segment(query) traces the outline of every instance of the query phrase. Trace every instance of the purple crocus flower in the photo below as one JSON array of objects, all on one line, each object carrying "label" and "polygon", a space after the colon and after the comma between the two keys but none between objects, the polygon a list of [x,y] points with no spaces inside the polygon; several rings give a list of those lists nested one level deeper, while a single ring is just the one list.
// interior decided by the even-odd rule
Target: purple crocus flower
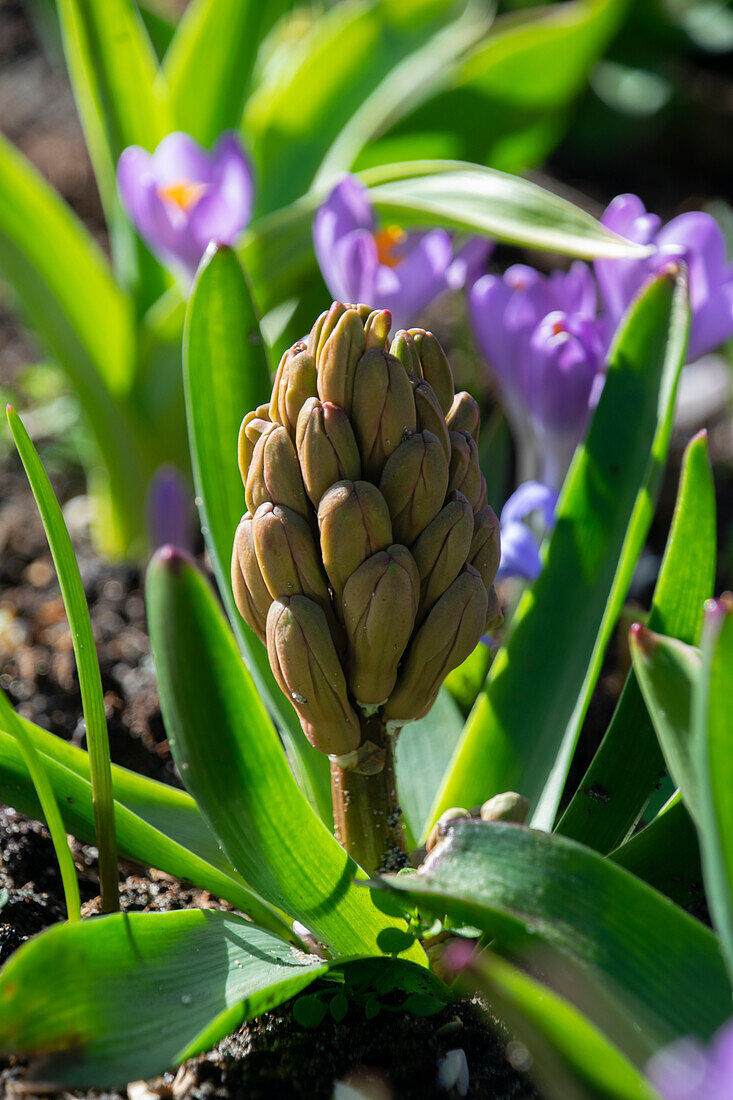
[{"label": "purple crocus flower", "polygon": [[501,382],[507,412],[519,439],[528,451],[536,451],[542,480],[559,488],[574,450],[585,429],[605,364],[603,322],[596,319],[596,287],[590,268],[578,261],[567,271],[544,276],[526,265],[513,265],[502,276],[485,275],[475,283],[470,292],[470,310],[479,346]]},{"label": "purple crocus flower", "polygon": [[391,311],[395,329],[409,326],[423,309],[444,290],[460,288],[486,262],[491,245],[485,241],[472,241],[455,256],[451,236],[442,229],[406,232],[397,226],[378,227],[366,187],[355,177],[347,175],[338,182],[315,215],[313,230],[315,252],[325,282],[334,299],[352,303],[364,303]]},{"label": "purple crocus flower", "polygon": [[512,577],[532,581],[541,571],[539,547],[540,541],[525,521],[535,513],[539,513],[543,535],[553,527],[558,494],[553,488],[535,481],[527,481],[520,485],[507,501],[502,509],[500,522],[501,540],[501,558],[496,580],[501,581]]},{"label": "purple crocus flower", "polygon": [[222,134],[211,152],[207,152],[186,133],[176,132],[166,136],[152,154],[136,145],[125,149],[117,164],[117,182],[121,200],[135,227],[154,253],[164,261],[180,269],[188,279],[192,278],[209,243],[233,245],[250,220],[253,197],[253,177],[248,161],[236,135],[230,132]]},{"label": "purple crocus flower", "polygon": [[615,197],[600,220],[610,229],[636,243],[654,246],[655,251],[648,257],[635,260],[602,260],[595,263],[596,274],[610,322],[609,337],[613,334],[626,309],[648,278],[670,262],[683,260],[689,269],[690,304],[692,316],[688,360],[694,360],[714,349],[733,334],[733,264],[727,263],[725,242],[719,226],[711,216],[701,211],[681,214],[662,227],[660,217],[647,212],[641,200],[632,193]]},{"label": "purple crocus flower", "polygon": [[152,478],[148,488],[146,503],[147,523],[150,543],[153,550],[169,544],[193,554],[193,515],[191,494],[188,483],[182,473],[171,463],[158,468]]},{"label": "purple crocus flower", "polygon": [[733,1096],[733,1021],[729,1021],[717,1033],[709,1047],[705,1048],[699,1041],[692,1039],[682,1039],[665,1048],[653,1057],[646,1067],[647,1076],[665,1100],[731,1100]]}]

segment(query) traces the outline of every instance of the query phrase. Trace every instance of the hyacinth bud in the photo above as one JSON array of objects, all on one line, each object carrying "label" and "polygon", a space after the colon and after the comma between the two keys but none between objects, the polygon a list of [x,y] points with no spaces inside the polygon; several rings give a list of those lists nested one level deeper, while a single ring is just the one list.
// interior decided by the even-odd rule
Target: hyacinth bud
[{"label": "hyacinth bud", "polygon": [[238,442],[238,463],[243,483],[246,483],[247,474],[252,460],[254,449],[260,437],[272,428],[272,424],[269,418],[269,404],[260,406],[255,410],[246,414],[240,428]]},{"label": "hyacinth bud", "polygon": [[317,361],[319,351],[332,332],[341,316],[345,313],[348,307],[340,302],[333,302],[330,308],[319,316],[312,328],[306,342],[308,350]]},{"label": "hyacinth bud", "polygon": [[501,821],[522,824],[526,821],[530,808],[530,803],[526,797],[516,792],[504,792],[494,796],[482,804],[480,811],[480,817],[482,821],[492,822]]},{"label": "hyacinth bud", "polygon": [[364,355],[365,347],[364,324],[357,310],[348,308],[339,318],[325,341],[321,340],[316,356],[317,378],[317,393],[322,402],[331,402],[341,407],[348,416],[351,412],[354,387],[354,376],[357,365]]},{"label": "hyacinth bud", "polygon": [[249,512],[254,514],[260,505],[267,502],[284,505],[306,518],[310,515],[295,447],[286,429],[280,425],[275,425],[259,439],[255,447],[245,483],[245,497]]},{"label": "hyacinth bud", "polygon": [[361,461],[355,437],[349,420],[342,408],[330,402],[323,403],[316,398],[312,398],[305,402],[298,418],[296,437],[296,447],[306,491],[313,505],[317,508],[323,495],[330,486],[339,481],[345,480],[354,481],[361,476]]},{"label": "hyacinth bud", "polygon": [[489,633],[499,628],[503,622],[503,614],[498,594],[493,584],[488,591],[488,601],[487,616],[484,630]]},{"label": "hyacinth bud", "polygon": [[428,712],[446,675],[465,660],[478,643],[484,631],[488,602],[486,589],[477,571],[467,564],[431,610],[411,641],[399,674],[396,686],[382,710],[383,716],[395,727],[419,718]]},{"label": "hyacinth bud", "polygon": [[349,652],[348,680],[350,691],[359,704],[375,709],[387,699],[396,681],[398,664],[413,631],[419,598],[419,575],[414,559],[405,546],[394,545],[373,555],[357,568],[346,583],[343,594],[343,613]]},{"label": "hyacinth bud", "polygon": [[412,547],[412,553],[420,575],[421,587],[418,621],[422,619],[427,612],[457,577],[469,554],[474,530],[474,518],[471,506],[462,493],[456,492],[449,495],[448,501],[435,518],[423,530]]},{"label": "hyacinth bud", "polygon": [[362,457],[364,475],[377,484],[385,462],[401,442],[405,432],[414,432],[416,427],[415,403],[409,378],[403,365],[390,354],[373,348],[363,356],[357,365],[354,377],[352,423]]},{"label": "hyacinth bud", "polygon": [[485,505],[474,515],[474,531],[467,561],[476,568],[488,589],[492,585],[498,569],[501,555],[499,521],[491,506]]},{"label": "hyacinth bud", "polygon": [[375,348],[386,351],[389,331],[392,321],[390,310],[375,310],[370,313],[364,324],[365,350]]},{"label": "hyacinth bud", "polygon": [[370,556],[380,550],[385,549],[392,543],[392,527],[388,506],[380,491],[371,483],[364,481],[342,481],[332,486],[322,497],[318,510],[318,518],[322,560],[336,598],[340,601],[346,583],[354,571]]},{"label": "hyacinth bud", "polygon": [[390,512],[394,537],[406,545],[410,545],[438,513],[444,501],[448,485],[448,463],[439,441],[430,431],[410,435],[392,454],[385,464],[379,485]]},{"label": "hyacinth bud", "polygon": [[449,490],[461,492],[470,501],[475,513],[485,504],[486,484],[480,469],[477,442],[465,431],[450,431],[451,455],[449,473]]},{"label": "hyacinth bud", "polygon": [[269,411],[270,420],[284,426],[293,440],[295,438],[298,416],[305,402],[317,394],[317,385],[315,361],[303,342],[298,342],[284,354],[275,377]]},{"label": "hyacinth bud", "polygon": [[454,393],[454,383],[451,369],[446,356],[439,342],[433,334],[427,331],[419,329],[410,329],[410,333],[413,338],[420,359],[422,378],[432,386],[444,415],[448,414],[452,404]]},{"label": "hyacinth bud", "polygon": [[478,444],[480,425],[480,411],[477,401],[468,393],[463,391],[456,394],[446,418],[447,427],[451,431],[466,431]]},{"label": "hyacinth bud", "polygon": [[433,433],[438,439],[444,452],[447,461],[450,462],[451,446],[447,424],[435,394],[431,386],[426,381],[421,381],[414,384],[413,390],[416,408],[417,431],[427,430]]},{"label": "hyacinth bud", "polygon": [[296,594],[303,594],[318,603],[327,615],[331,611],[326,577],[321,566],[320,557],[310,526],[299,514],[286,507],[267,502],[259,507],[252,518],[251,527],[255,551],[263,579],[272,598],[276,599]]},{"label": "hyacinth bud", "polygon": [[422,370],[419,356],[412,333],[405,330],[400,330],[395,335],[390,347],[390,353],[402,363],[411,379],[416,380],[422,379]]},{"label": "hyacinth bud", "polygon": [[291,699],[299,715],[306,736],[320,752],[337,755],[349,753],[358,747],[360,740],[359,719],[349,701],[344,675],[324,613],[318,605],[303,595],[294,595],[273,602],[268,613],[266,628],[268,656],[272,670],[284,694]]},{"label": "hyacinth bud", "polygon": [[264,641],[265,637],[267,613],[272,602],[272,597],[264,581],[255,550],[252,528],[252,516],[247,512],[242,518],[235,534],[232,561],[231,575],[234,598],[241,615],[249,627]]}]

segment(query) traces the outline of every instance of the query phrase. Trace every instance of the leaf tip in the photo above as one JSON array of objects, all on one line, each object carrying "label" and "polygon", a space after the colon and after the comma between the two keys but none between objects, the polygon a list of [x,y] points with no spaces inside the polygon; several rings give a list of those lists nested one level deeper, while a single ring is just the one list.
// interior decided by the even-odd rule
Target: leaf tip
[{"label": "leaf tip", "polygon": [[158,566],[167,571],[176,574],[180,573],[184,565],[188,565],[195,568],[196,563],[192,555],[187,551],[172,544],[165,544],[156,551],[151,560],[151,566]]},{"label": "leaf tip", "polygon": [[645,655],[649,655],[654,649],[656,642],[655,635],[643,624],[639,622],[634,622],[629,630],[629,640],[632,650],[636,649]]}]

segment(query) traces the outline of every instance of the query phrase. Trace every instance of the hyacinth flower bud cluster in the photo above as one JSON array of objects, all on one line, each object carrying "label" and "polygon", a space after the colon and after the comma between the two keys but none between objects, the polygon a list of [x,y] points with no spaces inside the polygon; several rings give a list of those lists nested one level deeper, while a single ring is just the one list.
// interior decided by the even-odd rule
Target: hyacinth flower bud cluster
[{"label": "hyacinth flower bud cluster", "polygon": [[271,667],[284,693],[292,700],[310,743],[341,762],[359,759],[367,719],[395,729],[428,713],[447,674],[465,659],[500,614],[493,584],[500,558],[499,523],[486,501],[486,485],[478,463],[479,409],[468,393],[455,393],[450,366],[435,336],[422,330],[399,331],[389,343],[390,312],[335,303],[316,322],[308,337],[285,352],[276,375],[270,402],[244,416],[239,441],[239,459],[248,510],[236,531],[232,567],[234,591],[243,618],[267,645]]}]

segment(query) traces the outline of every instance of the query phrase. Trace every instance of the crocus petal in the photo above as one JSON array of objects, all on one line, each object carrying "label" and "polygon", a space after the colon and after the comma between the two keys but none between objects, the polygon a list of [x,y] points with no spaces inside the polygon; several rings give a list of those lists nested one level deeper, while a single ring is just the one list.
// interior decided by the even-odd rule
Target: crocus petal
[{"label": "crocus petal", "polygon": [[554,308],[569,313],[576,313],[595,318],[597,310],[597,293],[596,284],[591,270],[588,265],[581,261],[575,261],[571,266],[568,272],[555,272],[549,277],[555,298]]},{"label": "crocus petal", "polygon": [[[376,291],[379,304],[391,310],[395,329],[408,326],[423,309],[440,293],[447,288],[446,273],[452,258],[452,245],[449,235],[443,230],[439,229],[423,234],[415,234],[409,250],[393,268],[381,264],[377,272]],[[384,290],[392,281],[395,275],[400,289],[390,300],[386,300]]]},{"label": "crocus petal", "polygon": [[335,241],[327,258],[320,264],[322,273],[333,298],[346,303],[376,305],[378,298],[375,288],[376,277],[379,266],[377,247],[371,233],[365,230],[356,230]]},{"label": "crocus petal", "polygon": [[568,315],[556,310],[543,319],[532,334],[523,380],[528,406],[544,430],[564,432],[574,437],[574,443],[579,438],[587,420],[590,394],[594,378],[601,365],[601,349],[600,338],[594,330],[594,322],[580,315]]},{"label": "crocus petal", "polygon": [[153,171],[157,183],[164,184],[182,180],[203,183],[211,183],[213,176],[213,169],[209,154],[189,135],[182,132],[173,132],[162,140],[152,155]]},{"label": "crocus petal", "polygon": [[472,286],[469,295],[469,309],[473,327],[480,350],[495,373],[507,388],[518,390],[516,374],[516,347],[515,334],[505,325],[505,313],[513,292],[505,280],[496,275],[485,275]]},{"label": "crocus petal", "polygon": [[231,133],[220,138],[212,153],[212,181],[209,188],[192,208],[189,214],[189,225],[202,254],[210,242],[228,245],[234,244],[250,220],[253,197],[253,185],[252,174],[247,160],[236,136]]},{"label": "crocus petal", "polygon": [[327,282],[326,272],[329,260],[337,241],[356,230],[366,230],[371,233],[374,229],[374,218],[368,198],[368,191],[362,183],[352,176],[345,176],[335,186],[324,203],[319,208],[314,219],[313,238],[317,260]]},{"label": "crocus petal", "polygon": [[117,185],[121,201],[131,220],[146,236],[148,231],[142,224],[147,215],[148,207],[148,192],[150,185],[154,186],[152,163],[152,157],[147,151],[138,146],[131,146],[123,151],[117,164]]},{"label": "crocus petal", "polygon": [[476,237],[466,242],[455,255],[446,272],[446,281],[450,289],[459,290],[471,285],[477,280],[485,268],[494,248],[494,242],[487,239]]},{"label": "crocus petal", "polygon": [[[626,309],[648,276],[651,268],[645,259],[635,260],[597,260],[594,267],[606,309],[611,319],[611,336],[615,330]],[[660,225],[660,220],[656,215],[648,214],[641,200],[633,194],[625,194],[616,197],[608,206],[601,219],[602,225],[638,244],[650,244]]]},{"label": "crocus petal", "polygon": [[505,525],[520,523],[534,512],[539,512],[542,516],[543,522],[546,528],[551,528],[554,523],[554,516],[558,498],[558,493],[548,486],[537,481],[527,481],[519,486],[505,504],[501,513],[502,540]]},{"label": "crocus petal", "polygon": [[532,580],[541,572],[541,565],[538,545],[529,528],[521,522],[502,526],[501,535],[501,558],[496,577],[497,582],[511,577],[515,577],[526,580]]}]

